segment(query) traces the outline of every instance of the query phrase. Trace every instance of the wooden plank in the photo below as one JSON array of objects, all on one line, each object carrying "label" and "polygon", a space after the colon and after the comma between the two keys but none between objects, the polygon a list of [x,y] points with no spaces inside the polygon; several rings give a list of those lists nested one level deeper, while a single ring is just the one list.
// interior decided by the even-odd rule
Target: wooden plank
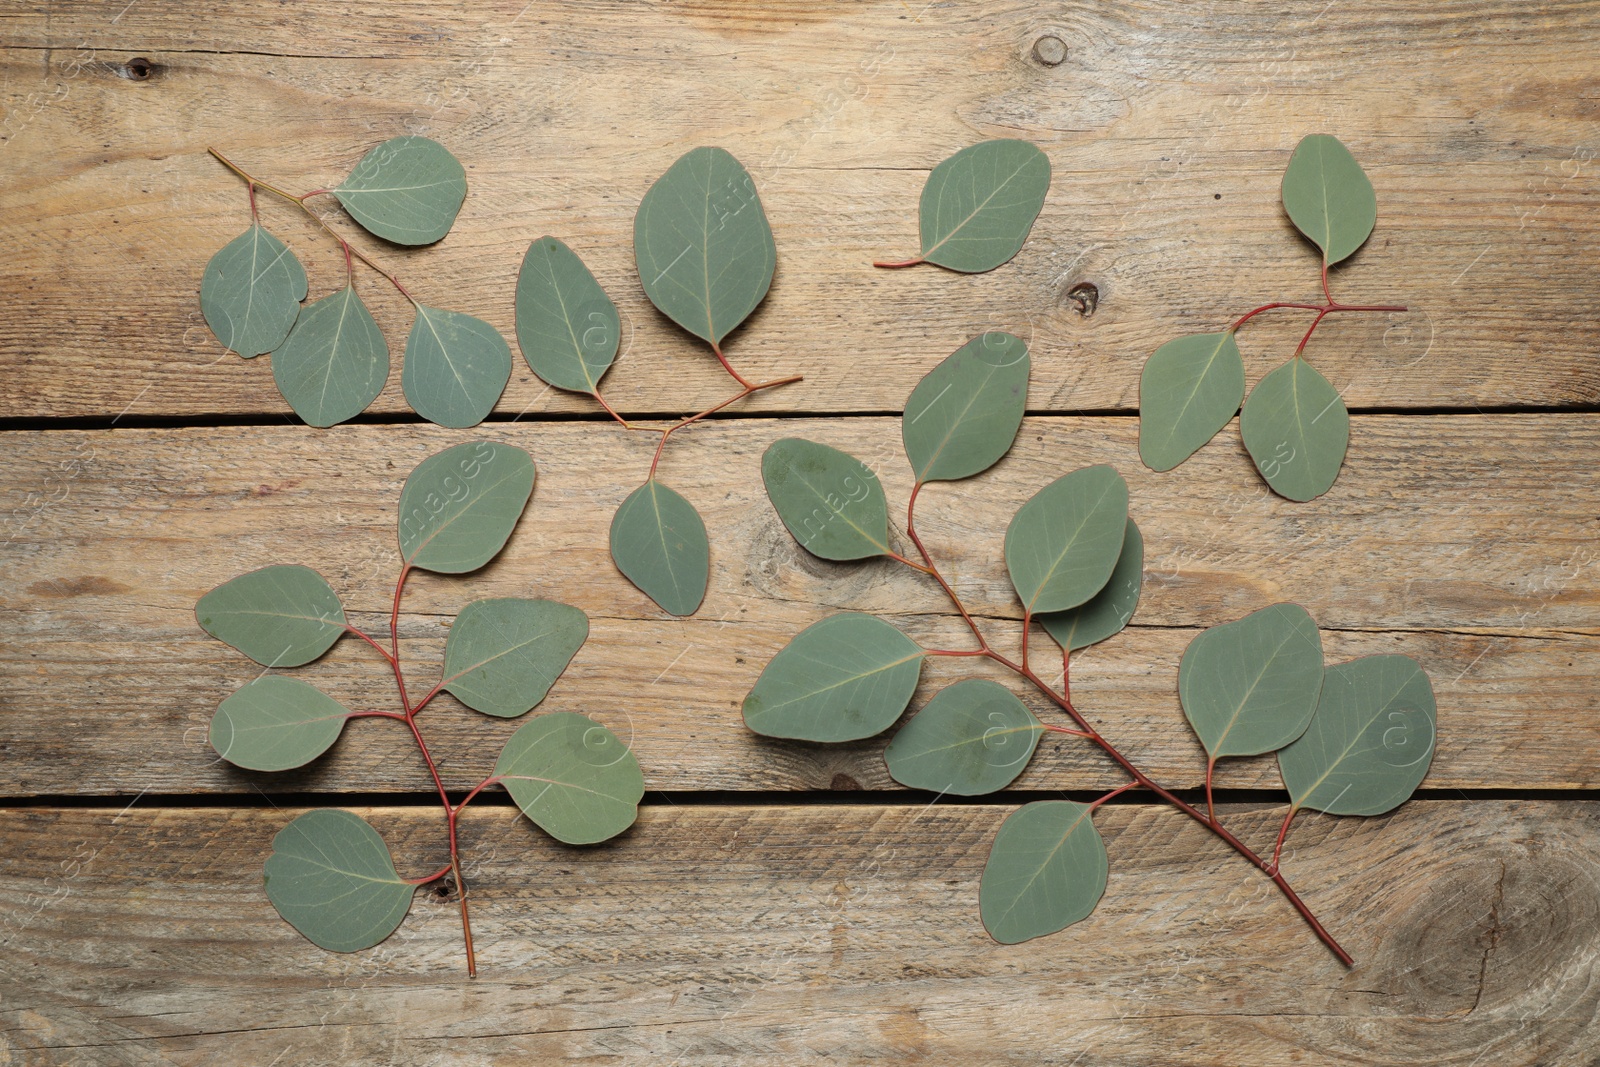
[{"label": "wooden plank", "polygon": [[[1109,889],[1094,916],[1065,932],[1013,947],[988,941],[976,917],[977,884],[994,830],[1008,809],[997,807],[651,807],[623,840],[580,852],[553,844],[504,807],[470,813],[462,822],[481,976],[465,979],[455,902],[424,890],[400,931],[373,951],[342,956],[315,949],[272,913],[257,880],[271,837],[295,812],[266,809],[24,809],[5,812],[0,887],[7,966],[0,972],[1,1056],[26,1064],[378,1063],[540,1063],[584,1059],[629,1063],[895,1063],[1251,1065],[1496,1063],[1497,1067],[1581,1067],[1600,1057],[1600,819],[1594,803],[1414,802],[1379,820],[1306,818],[1284,868],[1358,961],[1346,972],[1314,939],[1267,882],[1181,817],[1157,806],[1111,806],[1098,815],[1112,860]],[[395,849],[402,871],[438,864],[441,817],[427,808],[363,809]],[[1253,840],[1271,840],[1277,811],[1227,808],[1223,817]]]},{"label": "wooden plank", "polygon": [[[1215,1],[1141,0],[1043,13],[1034,4],[922,5],[889,0],[838,7],[805,3],[499,4],[490,9],[368,1],[288,10],[226,0],[198,24],[187,5],[136,4],[121,10],[81,1],[0,14],[0,137],[8,179],[0,191],[0,288],[9,298],[0,333],[0,417],[286,413],[266,362],[225,355],[202,324],[195,293],[206,258],[248,222],[241,185],[203,152],[212,143],[296,190],[332,184],[376,140],[410,131],[440,137],[467,163],[473,189],[454,234],[432,251],[375,250],[428,302],[484,315],[510,336],[515,271],[528,242],[546,231],[562,235],[587,258],[627,318],[626,352],[608,384],[614,403],[630,412],[694,411],[727,394],[714,362],[648,306],[633,274],[630,221],[642,192],[687,144],[722,143],[752,166],[778,238],[780,274],[765,308],[729,344],[729,357],[751,374],[805,373],[806,383],[748,401],[753,412],[896,410],[922,372],[976,331],[1010,327],[1032,341],[1037,410],[1133,410],[1142,360],[1166,338],[1224,325],[1256,302],[1316,296],[1314,258],[1280,213],[1277,185],[1291,147],[1306,131],[1336,130],[1366,162],[1380,192],[1381,222],[1369,249],[1336,273],[1344,299],[1409,304],[1403,317],[1334,317],[1311,351],[1355,408],[1594,405],[1600,396],[1592,339],[1568,324],[1600,318],[1593,191],[1592,57],[1600,40],[1600,5],[1351,1],[1332,19],[1321,0],[1257,8]],[[915,201],[927,169],[955,148],[986,136],[1028,136],[1051,153],[1056,183],[1032,239],[1013,264],[986,276],[873,271],[869,260],[913,248]],[[316,293],[329,290],[342,268],[335,248],[276,203],[267,218],[307,259]],[[1243,337],[1252,380],[1282,360],[1305,324],[1300,312],[1250,324]],[[593,407],[546,390],[520,363],[498,411],[504,416]],[[398,354],[409,320],[400,300],[373,279],[363,283]],[[1067,60],[1047,66],[1033,52],[1043,35],[1064,43]],[[374,411],[404,411],[397,371]],[[1091,315],[1069,293],[1086,283],[1099,294]],[[155,64],[143,81],[130,75],[135,56]]]},{"label": "wooden plank", "polygon": [[[1357,417],[1347,469],[1332,492],[1312,506],[1290,504],[1265,491],[1231,430],[1174,475],[1155,475],[1138,465],[1132,419],[1030,418],[1010,456],[986,476],[926,491],[918,525],[954,583],[1001,647],[1015,648],[1017,609],[999,557],[1005,522],[1045,482],[1078,465],[1109,461],[1127,475],[1147,544],[1146,595],[1129,633],[1078,657],[1072,688],[1082,708],[1166,783],[1193,786],[1204,768],[1175,701],[1176,663],[1196,630],[1286,598],[1304,604],[1321,623],[1330,661],[1376,652],[1410,653],[1430,672],[1440,698],[1440,736],[1430,784],[1454,787],[1595,787],[1600,759],[1593,678],[1600,674],[1594,536],[1600,489],[1590,470],[1600,426],[1591,416]],[[426,427],[353,427],[317,434],[293,427],[10,433],[0,498],[11,510],[0,557],[5,719],[0,795],[414,789],[426,781],[406,733],[385,722],[353,723],[350,739],[305,773],[249,776],[215,761],[204,728],[217,703],[259,669],[197,628],[191,609],[206,589],[268,563],[306,562],[330,578],[359,626],[384,633],[396,564],[393,531],[400,484],[418,460],[463,436]],[[430,686],[449,620],[470,598],[543,595],[581,606],[594,619],[590,640],[543,707],[591,713],[632,739],[653,790],[891,788],[879,758],[883,741],[825,747],[759,741],[743,729],[738,704],[766,662],[803,627],[839,609],[878,611],[931,647],[967,647],[960,623],[929,581],[888,561],[841,566],[809,558],[784,531],[763,496],[758,458],[771,440],[797,431],[869,459],[898,511],[910,488],[894,419],[711,422],[673,441],[661,475],[702,508],[714,543],[712,588],[697,618],[666,618],[616,572],[605,549],[610,516],[645,468],[651,438],[596,424],[522,423],[487,434],[530,449],[542,470],[533,503],[501,560],[465,580],[418,575],[408,587],[402,630],[413,691]],[[452,786],[477,782],[514,725],[442,706],[425,717]],[[393,683],[357,640],[301,673],[358,709],[390,706]],[[1047,744],[1019,788],[1107,788],[1123,778],[1083,744]],[[1229,762],[1222,785],[1277,788],[1272,761]],[[941,684],[974,671],[969,661],[931,663],[915,708]]]}]

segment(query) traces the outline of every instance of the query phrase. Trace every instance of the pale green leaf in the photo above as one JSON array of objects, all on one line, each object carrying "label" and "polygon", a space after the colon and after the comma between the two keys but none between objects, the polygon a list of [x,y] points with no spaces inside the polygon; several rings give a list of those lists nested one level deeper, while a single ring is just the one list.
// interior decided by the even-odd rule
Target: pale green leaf
[{"label": "pale green leaf", "polygon": [[1281,602],[1250,614],[1241,619],[1208,628],[1190,642],[1180,662],[1179,691],[1184,712],[1211,759],[1255,755],[1280,749],[1303,734],[1315,710],[1323,682],[1323,655],[1318,627],[1302,606]]},{"label": "pale green leaf", "polygon": [[994,331],[975,337],[929,372],[917,385],[906,402],[902,426],[903,444],[918,482],[963,479],[987,469],[1007,453],[1018,432],[1026,404],[1030,362],[1026,343],[1009,333]]},{"label": "pale green leaf", "polygon": [[929,175],[920,199],[921,259],[967,274],[992,270],[1013,258],[1023,245],[1043,205],[1052,174],[1048,157],[1036,146],[1023,140],[997,139],[966,147],[938,164]]},{"label": "pale green leaf", "polygon": [[1107,853],[1088,806],[1070,801],[1042,801],[1024,805],[1005,820],[997,834],[980,882],[980,911],[983,923],[994,940],[1011,945],[1058,931],[1091,915],[1105,889],[1108,872]]},{"label": "pale green leaf", "polygon": [[1294,501],[1308,501],[1328,491],[1336,479],[1349,442],[1349,414],[1341,397],[1328,380],[1302,358],[1295,357],[1263,378],[1253,389],[1244,404],[1240,419],[1241,438],[1261,475],[1276,493]]},{"label": "pale green leaf", "polygon": [[1133,519],[1129,518],[1120,555],[1111,575],[1102,590],[1077,608],[1038,616],[1038,620],[1056,641],[1069,652],[1103,641],[1121,631],[1134,613],[1141,591],[1144,547],[1142,535]]},{"label": "pale green leaf", "polygon": [[490,413],[503,392],[512,371],[509,345],[489,322],[461,313],[417,305],[414,323],[407,342],[401,383],[407,400],[420,416],[444,427],[459,429],[476,426]]},{"label": "pale green leaf", "polygon": [[375,235],[400,245],[427,245],[442,239],[450,230],[467,193],[466,173],[458,160],[439,143],[423,136],[403,136],[386,141],[368,152],[342,184],[332,191],[353,219]]},{"label": "pale green leaf", "polygon": [[484,566],[500,551],[509,538],[532,493],[536,474],[532,458],[519,447],[477,440],[453,446],[423,460],[408,477],[401,495],[398,525],[402,557],[408,566],[441,573],[466,573]]},{"label": "pale green leaf", "polygon": [[1146,361],[1140,380],[1139,448],[1142,461],[1154,471],[1167,471],[1177,466],[1212,439],[1237,412],[1244,395],[1246,370],[1232,330],[1219,333],[1197,334],[1178,338],[1161,345]]},{"label": "pale green leaf", "polygon": [[520,349],[530,369],[542,380],[555,388],[595,394],[602,378],[617,356],[620,339],[620,319],[615,305],[579,257],[559,239],[547,235],[533,242],[523,258],[516,291],[516,328]]},{"label": "pale green leaf", "polygon": [[410,906],[416,886],[400,880],[385,842],[371,826],[354,814],[336,809],[321,809],[302,814],[278,832],[273,841],[273,853],[265,864],[266,895],[281,916],[312,942],[327,950],[346,952],[369,948],[384,940],[399,926]]},{"label": "pale green leaf", "polygon": [[300,261],[287,246],[257,223],[223,247],[210,259],[203,274],[200,295],[202,312],[209,327],[222,345],[248,358],[275,350],[286,338],[300,311],[300,303],[308,293],[308,280]]},{"label": "pale green leaf", "polygon": [[494,770],[525,816],[556,839],[568,844],[590,844],[604,841],[626,830],[637,819],[637,806],[645,790],[642,771],[630,748],[603,725],[577,713],[560,712],[540,715],[518,729],[507,742]]},{"label": "pale green leaf", "polygon": [[617,568],[662,609],[673,615],[690,616],[699,608],[709,584],[710,546],[703,520],[690,501],[652,477],[627,497],[614,516],[610,529],[610,551]]},{"label": "pale green leaf", "polygon": [[204,595],[196,605],[196,619],[205,631],[268,667],[296,667],[316,659],[326,652],[346,630],[347,620],[337,595],[317,571],[297,564],[265,567],[234,578]]},{"label": "pale green leaf", "polygon": [[823,620],[803,630],[771,660],[742,704],[744,719],[750,729],[765,736],[823,742],[850,741],[872,736],[889,727],[905,709],[916,687],[924,651],[890,623],[865,613],[842,613]]},{"label": "pale green leaf", "polygon": [[306,307],[281,347],[272,355],[272,368],[279,390],[298,415],[311,426],[328,427],[347,420],[362,412],[382,391],[389,372],[389,351],[385,340],[374,319],[350,283],[345,288]]},{"label": "pale green leaf", "polygon": [[1025,608],[1036,614],[1068,610],[1089,600],[1105,587],[1120,557],[1127,524],[1128,486],[1111,466],[1096,465],[1070,473],[1045,486],[1018,510],[1008,527],[1004,545],[1005,560],[1013,584]]},{"label": "pale green leaf", "polygon": [[873,471],[862,462],[835,448],[799,438],[787,438],[774,442],[763,455],[762,472],[766,490],[781,520],[802,547],[819,557],[835,560],[851,560],[890,553],[886,494]]},{"label": "pale green leaf", "polygon": [[1282,181],[1282,198],[1285,209],[1294,225],[1323,251],[1325,264],[1334,265],[1354,253],[1368,238],[1376,222],[1376,197],[1369,179],[1348,149],[1332,135],[1309,135],[1302,139],[1293,154]]},{"label": "pale green leaf", "polygon": [[1009,689],[990,680],[968,679],[941,689],[895,736],[883,754],[890,774],[898,783],[947,795],[974,796],[994,792],[1010,784],[1024,771],[1045,728]]},{"label": "pale green leaf", "polygon": [[445,650],[442,687],[474,710],[500,717],[517,717],[539,704],[588,636],[588,619],[581,610],[557,602],[535,599],[500,598],[475,601],[463,608],[451,628]]},{"label": "pale green leaf", "polygon": [[302,766],[324,753],[339,737],[350,714],[349,709],[310,684],[280,675],[267,675],[250,682],[222,701],[210,724],[209,741],[220,756],[239,767],[259,771],[280,771]]}]

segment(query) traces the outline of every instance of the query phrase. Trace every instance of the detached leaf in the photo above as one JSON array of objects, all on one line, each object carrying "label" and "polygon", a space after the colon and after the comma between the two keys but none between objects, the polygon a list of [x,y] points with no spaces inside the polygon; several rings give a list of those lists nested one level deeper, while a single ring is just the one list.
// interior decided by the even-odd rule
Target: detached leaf
[{"label": "detached leaf", "polygon": [[295,322],[308,291],[308,278],[299,260],[289,248],[257,223],[227,244],[212,257],[204,271],[200,293],[202,311],[208,325],[221,344],[247,358],[275,350],[282,343]]},{"label": "detached leaf", "polygon": [[1045,728],[1008,688],[988,680],[968,679],[940,690],[895,736],[883,754],[891,776],[900,784],[948,795],[975,796],[994,792],[1012,783],[1025,769]]},{"label": "detached leaf", "polygon": [[1069,652],[1095,644],[1119,633],[1124,628],[1134,612],[1141,592],[1144,547],[1142,535],[1133,519],[1129,518],[1120,555],[1109,579],[1100,592],[1080,606],[1066,611],[1041,615],[1038,620],[1056,641]]},{"label": "detached leaf", "polygon": [[920,201],[921,259],[959,272],[976,273],[994,269],[1013,258],[1022,247],[1041,208],[1050,184],[1051,170],[1048,158],[1037,146],[1023,140],[1003,139],[982,142],[961,150],[934,167],[927,180]]},{"label": "detached leaf", "polygon": [[766,490],[782,522],[803,548],[824,559],[850,560],[888,554],[889,544],[886,496],[874,472],[861,461],[835,448],[798,438],[787,438],[774,442],[763,455],[762,472]]},{"label": "detached leaf", "polygon": [[519,728],[508,740],[494,770],[525,816],[558,840],[568,844],[591,844],[609,839],[627,829],[637,819],[637,805],[644,792],[643,772],[631,750],[607,728],[583,715],[561,712],[542,715]]},{"label": "detached leaf", "polygon": [[927,374],[909,396],[902,421],[903,444],[918,482],[962,479],[986,470],[1004,456],[1014,442],[1026,405],[1030,360],[1025,342],[1009,333],[994,331],[972,339]]},{"label": "detached leaf", "polygon": [[439,143],[423,136],[403,136],[386,141],[368,152],[341,185],[332,191],[353,219],[376,236],[401,245],[427,245],[444,238],[453,224],[467,192],[466,173],[458,160]]},{"label": "detached leaf", "polygon": [[997,834],[980,883],[980,910],[984,926],[995,940],[1010,945],[1058,931],[1091,915],[1105,889],[1109,866],[1103,840],[1093,824],[1089,806],[1071,801],[1044,801],[1026,804],[1008,817]]},{"label": "detached leaf", "polygon": [[615,514],[610,529],[610,552],[620,572],[664,610],[673,615],[688,616],[698,610],[708,586],[710,546],[704,523],[694,506],[677,492],[652,478],[628,496]]},{"label": "detached leaf", "polygon": [[484,566],[505,546],[531,495],[536,473],[531,457],[518,447],[478,440],[453,446],[423,460],[407,479],[400,498],[399,541],[403,559],[410,566],[439,573],[466,573]]},{"label": "detached leaf", "polygon": [[1141,460],[1151,469],[1162,472],[1174,468],[1211,440],[1233,417],[1245,395],[1245,367],[1233,331],[1184,336],[1161,345],[1147,360],[1141,376],[1139,440]]},{"label": "detached leaf", "polygon": [[886,729],[900,716],[912,697],[920,672],[923,650],[889,622],[863,613],[842,613],[823,620],[803,630],[771,660],[743,702],[743,717],[749,729],[764,736],[822,742],[850,741],[872,736]]},{"label": "detached leaf", "polygon": [[369,948],[381,942],[397,928],[410,907],[415,886],[400,880],[385,842],[371,826],[355,814],[335,809],[312,810],[296,818],[274,837],[272,855],[265,864],[266,895],[282,917],[316,945],[328,950],[346,952]]},{"label": "detached leaf", "polygon": [[1294,225],[1322,250],[1325,264],[1332,266],[1354,253],[1369,236],[1376,222],[1376,198],[1372,185],[1355,158],[1337,138],[1329,135],[1310,135],[1302,139],[1293,154],[1282,181],[1282,198],[1285,209]]},{"label": "detached leaf", "polygon": [[268,667],[296,667],[312,661],[324,654],[346,630],[347,620],[337,595],[317,571],[297,564],[265,567],[233,579],[205,594],[196,605],[196,619],[205,631]]},{"label": "detached leaf", "polygon": [[1282,748],[1303,734],[1316,708],[1323,681],[1323,653],[1318,628],[1304,608],[1292,603],[1277,603],[1236,621],[1211,627],[1193,639],[1182,657],[1179,674],[1180,699],[1186,716],[1211,758],[1256,755]]},{"label": "detached leaf", "polygon": [[615,305],[579,257],[559,239],[545,235],[532,243],[523,259],[516,291],[516,330],[521,351],[530,369],[543,381],[556,388],[592,394],[616,357],[620,340],[620,319]]},{"label": "detached leaf", "polygon": [[579,609],[550,600],[503,598],[474,601],[463,608],[450,630],[445,651],[442,686],[469,707],[489,715],[511,717],[522,715],[541,702],[588,636],[588,617]]},{"label": "detached leaf", "polygon": [[362,412],[381,393],[389,372],[389,351],[385,340],[374,319],[350,283],[343,290],[306,306],[284,344],[273,353],[272,366],[277,386],[287,402],[308,425],[325,428],[347,420]]},{"label": "detached leaf", "polygon": [[460,429],[476,426],[486,418],[502,394],[511,374],[511,352],[498,331],[488,322],[466,314],[418,305],[406,349],[401,383],[408,401],[421,417],[444,427]]},{"label": "detached leaf", "polygon": [[1277,494],[1302,503],[1325,493],[1334,483],[1349,443],[1349,415],[1337,390],[1303,358],[1295,357],[1263,378],[1254,388],[1242,408],[1240,425],[1242,439],[1261,475]]},{"label": "detached leaf", "polygon": [[209,741],[220,756],[239,767],[259,771],[279,771],[299,767],[319,757],[340,737],[350,710],[310,684],[284,676],[268,675],[252,681],[222,701],[210,724]]},{"label": "detached leaf", "polygon": [[1007,569],[1024,607],[1036,614],[1068,610],[1089,600],[1105,587],[1120,557],[1127,526],[1128,489],[1122,477],[1108,465],[1096,465],[1070,473],[1044,487],[1019,509],[1008,526],[1004,547]]}]

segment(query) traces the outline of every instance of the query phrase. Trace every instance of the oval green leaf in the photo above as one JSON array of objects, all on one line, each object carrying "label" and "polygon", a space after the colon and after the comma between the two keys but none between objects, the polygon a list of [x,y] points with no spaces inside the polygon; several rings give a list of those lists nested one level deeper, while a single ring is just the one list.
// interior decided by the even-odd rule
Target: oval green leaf
[{"label": "oval green leaf", "polygon": [[1027,804],[1011,814],[999,829],[980,882],[980,913],[985,927],[995,940],[1010,945],[1058,931],[1089,916],[1099,901],[1107,883],[1108,863],[1103,840],[1093,824],[1090,806],[1070,801],[1043,801]]},{"label": "oval green leaf", "polygon": [[1243,407],[1240,419],[1241,437],[1260,474],[1277,494],[1298,502],[1311,500],[1333,487],[1349,442],[1349,414],[1341,397],[1328,380],[1302,358],[1295,357],[1263,378],[1252,390]]},{"label": "oval green leaf", "polygon": [[1183,711],[1211,759],[1271,752],[1292,742],[1304,732],[1316,708],[1323,681],[1323,657],[1319,631],[1306,610],[1294,603],[1277,603],[1236,621],[1210,627],[1191,641],[1180,662],[1179,689]]},{"label": "oval green leaf", "polygon": [[652,478],[630,494],[616,512],[610,527],[610,552],[617,567],[628,579],[668,614],[690,616],[699,608],[708,587],[710,546],[704,523],[695,507],[680,494]]},{"label": "oval green leaf", "polygon": [[409,476],[401,493],[398,527],[402,557],[407,565],[440,573],[466,573],[484,566],[505,546],[532,493],[536,474],[532,458],[518,447],[478,440],[453,446],[425,459]]},{"label": "oval green leaf", "polygon": [[516,293],[516,328],[520,349],[530,369],[543,381],[558,389],[595,394],[602,378],[616,358],[620,340],[620,317],[614,304],[579,257],[567,245],[550,235],[532,242],[521,264]]},{"label": "oval green leaf", "polygon": [[1120,558],[1127,525],[1128,488],[1121,476],[1109,465],[1096,465],[1073,472],[1045,486],[1018,510],[1008,527],[1003,550],[1011,580],[1025,608],[1036,614],[1063,611],[1087,602],[1105,587]]},{"label": "oval green leaf", "polygon": [[891,776],[901,784],[946,795],[976,796],[994,792],[1010,784],[1024,771],[1045,728],[1009,689],[990,680],[968,679],[947,687],[934,696],[895,736],[883,754]]},{"label": "oval green leaf", "polygon": [[1012,259],[1023,245],[1043,205],[1052,173],[1047,155],[1031,142],[1000,138],[969,146],[938,164],[929,175],[920,199],[921,259],[959,272],[976,273],[991,270]]},{"label": "oval green leaf", "polygon": [[496,329],[486,321],[461,313],[417,305],[414,323],[407,342],[402,377],[402,387],[409,403],[422,417],[444,427],[460,429],[476,426],[490,413],[503,392],[511,372],[511,349]]},{"label": "oval green leaf", "polygon": [[400,245],[427,245],[444,238],[453,224],[467,192],[466,174],[460,162],[441,144],[423,136],[403,136],[386,141],[368,152],[342,184],[332,191],[352,218],[374,235]]},{"label": "oval green leaf", "polygon": [[1285,210],[1296,227],[1322,250],[1325,264],[1332,266],[1354,253],[1366,241],[1376,222],[1376,197],[1369,179],[1348,149],[1336,138],[1329,135],[1308,135],[1296,147],[1282,181],[1282,199]]},{"label": "oval green leaf", "polygon": [[272,355],[272,370],[280,392],[298,415],[309,425],[325,428],[347,420],[362,412],[381,393],[389,372],[389,351],[383,335],[351,283],[343,289],[306,307],[285,341]]},{"label": "oval green leaf", "polygon": [[760,304],[771,285],[776,261],[772,233],[751,176],[733,156],[719,147],[698,147],[683,155],[648,189],[636,213],[634,229],[635,262],[646,294],[659,310],[690,333],[716,346]]},{"label": "oval green leaf", "polygon": [[257,223],[227,244],[210,259],[203,274],[200,296],[202,311],[208,325],[221,344],[247,358],[274,351],[283,342],[295,322],[308,291],[308,278],[299,260],[289,248]]},{"label": "oval green leaf", "polygon": [[1294,806],[1339,815],[1380,815],[1393,809],[1409,798],[1427,774],[1435,747],[1436,700],[1428,676],[1412,658],[1400,655],[1375,655],[1328,667],[1312,722],[1299,739],[1278,753],[1279,768]]},{"label": "oval green leaf", "polygon": [[507,742],[494,770],[525,816],[556,839],[568,844],[591,844],[606,840],[627,829],[637,819],[637,806],[645,790],[642,771],[630,748],[603,725],[577,713],[559,712],[539,716],[518,729]]},{"label": "oval green leaf", "polygon": [[1232,419],[1245,394],[1245,368],[1232,330],[1219,333],[1189,335],[1162,344],[1146,361],[1140,380],[1139,448],[1142,461],[1153,470],[1166,471],[1176,467],[1213,438]]},{"label": "oval green leaf", "polygon": [[301,565],[278,565],[259,569],[235,578],[205,594],[196,605],[196,618],[202,629],[266,667],[296,667],[321,657],[346,631],[346,617],[336,593],[316,571]]},{"label": "oval green leaf", "polygon": [[1101,591],[1077,608],[1039,616],[1038,620],[1063,649],[1069,652],[1095,644],[1119,633],[1126,625],[1136,608],[1141,591],[1144,548],[1142,535],[1133,519],[1128,518],[1120,555],[1109,579]]},{"label": "oval green leaf", "polygon": [[323,808],[302,814],[280,830],[273,840],[273,853],[265,863],[266,895],[281,916],[312,942],[330,951],[350,952],[372,947],[394,932],[407,913],[416,887],[399,879],[386,843],[368,823],[350,812]]},{"label": "oval green leaf", "polygon": [[903,444],[918,482],[962,479],[986,470],[1004,456],[1014,442],[1025,410],[1030,363],[1027,346],[1021,339],[999,330],[975,337],[929,372],[917,385],[907,400],[902,421]]},{"label": "oval green leaf", "polygon": [[450,630],[446,646],[441,687],[478,712],[500,717],[520,716],[541,702],[588,636],[588,618],[581,610],[561,603],[537,599],[499,598],[474,601],[463,608]]},{"label": "oval green leaf", "polygon": [[842,613],[817,622],[799,633],[765,668],[743,703],[744,722],[753,731],[764,736],[822,742],[850,741],[872,736],[890,727],[909,704],[920,674],[923,650],[895,627],[878,617],[860,613]]},{"label": "oval green leaf", "polygon": [[310,684],[284,676],[267,675],[250,682],[221,702],[210,724],[209,742],[222,758],[242,768],[260,771],[280,771],[302,766],[324,753],[339,737],[350,714],[349,709]]},{"label": "oval green leaf", "polygon": [[771,444],[763,456],[762,473],[767,493],[784,525],[807,552],[830,560],[851,560],[890,553],[886,496],[874,472],[858,459],[834,448],[799,438],[785,438]]}]

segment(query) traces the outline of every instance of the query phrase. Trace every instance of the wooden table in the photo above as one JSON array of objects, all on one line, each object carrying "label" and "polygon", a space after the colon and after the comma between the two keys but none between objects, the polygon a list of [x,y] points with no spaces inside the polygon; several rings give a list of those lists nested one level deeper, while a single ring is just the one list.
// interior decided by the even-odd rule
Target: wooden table
[{"label": "wooden table", "polygon": [[[799,2],[182,4],[66,0],[0,5],[0,375],[3,627],[0,1062],[66,1064],[895,1063],[1584,1065],[1600,1058],[1600,677],[1596,153],[1600,151],[1600,3],[1136,0],[1120,3]],[[1012,790],[981,803],[930,802],[888,780],[878,740],[829,748],[761,741],[742,727],[738,704],[766,660],[802,627],[843,607],[883,613],[920,640],[960,642],[962,627],[930,582],[890,563],[828,565],[798,550],[763,499],[758,456],[770,440],[797,433],[853,451],[878,467],[897,509],[909,488],[895,416],[918,377],[970,335],[997,327],[1033,346],[1031,412],[1013,454],[987,476],[925,493],[922,528],[970,604],[1012,642],[1018,614],[998,554],[1009,513],[1049,478],[1103,460],[1126,474],[1148,546],[1145,596],[1131,629],[1075,661],[1073,694],[1094,721],[1168,784],[1193,789],[1204,766],[1175,701],[1176,661],[1198,629],[1285,598],[1308,606],[1333,661],[1379,651],[1416,656],[1439,693],[1438,753],[1420,796],[1386,818],[1302,817],[1284,867],[1359,962],[1342,969],[1259,875],[1169,808],[1128,797],[1102,814],[1113,872],[1100,910],[1066,933],[1006,948],[977,922],[977,880],[998,821],[1022,800],[1096,796],[1124,779],[1083,743],[1048,744]],[[651,447],[518,368],[492,420],[473,433],[422,425],[406,412],[397,371],[367,418],[323,432],[289,417],[268,365],[224,353],[202,323],[196,292],[206,258],[248,223],[242,185],[204,153],[209,145],[295,190],[334,184],[371,144],[410,131],[441,139],[467,166],[472,191],[448,240],[420,252],[359,240],[433,304],[483,315],[511,337],[514,274],[530,240],[554,232],[579,250],[621,307],[628,335],[608,396],[640,421],[696,410],[726,392],[714,361],[649,306],[632,271],[631,217],[648,182],[691,145],[722,144],[754,172],[780,251],[772,296],[727,349],[750,375],[806,375],[674,440],[662,474],[701,506],[714,543],[710,595],[693,619],[666,617],[613,570],[606,527]],[[305,562],[330,578],[360,626],[385,630],[399,483],[420,457],[474,435],[527,447],[542,472],[533,504],[502,559],[467,580],[415,579],[400,634],[425,678],[458,606],[481,595],[548,596],[588,611],[593,635],[542,708],[590,713],[632,741],[650,788],[637,826],[612,844],[581,851],[552,844],[497,794],[462,820],[482,975],[465,978],[455,901],[425,890],[397,935],[368,953],[323,953],[275,916],[259,885],[272,836],[298,809],[336,803],[366,815],[408,872],[438,866],[441,819],[406,731],[370,720],[304,772],[262,776],[222,765],[205,742],[211,711],[257,669],[196,628],[193,602],[220,581],[267,563]],[[1314,256],[1280,213],[1277,182],[1298,138],[1336,132],[1366,165],[1380,195],[1377,233],[1334,280],[1344,299],[1409,305],[1406,315],[1329,319],[1310,351],[1354,411],[1352,446],[1335,490],[1304,506],[1266,492],[1231,427],[1179,471],[1157,476],[1137,462],[1137,376],[1152,348],[1268,301],[1316,296]],[[1055,181],[1032,238],[1015,261],[988,275],[872,270],[870,260],[915,251],[915,202],[928,168],[958,147],[995,135],[1031,138],[1050,153]],[[479,780],[513,723],[485,720],[445,700],[425,721],[452,789]],[[1223,816],[1249,841],[1268,844],[1285,802],[1270,759],[1225,768]],[[358,707],[392,698],[378,666],[349,640],[303,675]],[[279,203],[263,207],[325,294],[343,269],[335,247]],[[1304,322],[1292,313],[1241,332],[1251,381],[1282,360]],[[364,285],[398,358],[408,318],[391,292]],[[964,672],[930,666],[916,703]]]}]

